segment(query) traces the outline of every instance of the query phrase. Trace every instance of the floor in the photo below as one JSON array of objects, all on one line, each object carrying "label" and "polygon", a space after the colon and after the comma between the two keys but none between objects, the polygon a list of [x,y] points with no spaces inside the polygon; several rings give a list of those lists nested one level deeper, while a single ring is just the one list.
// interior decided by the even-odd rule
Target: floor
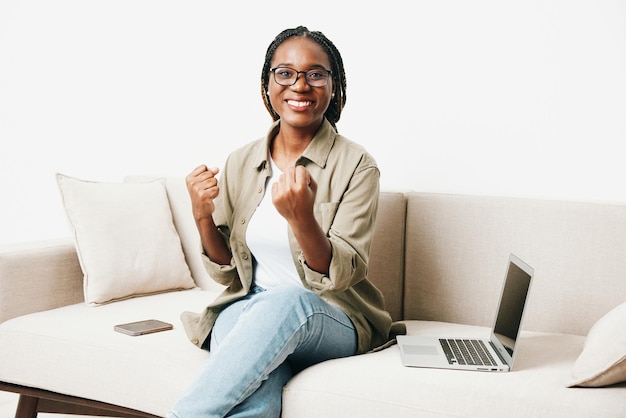
[{"label": "floor", "polygon": [[[18,400],[18,395],[12,393],[0,391],[0,418],[13,418],[15,415],[15,411],[17,406]],[[37,418],[86,418],[85,416],[77,415],[54,414],[46,413],[40,413]]]}]

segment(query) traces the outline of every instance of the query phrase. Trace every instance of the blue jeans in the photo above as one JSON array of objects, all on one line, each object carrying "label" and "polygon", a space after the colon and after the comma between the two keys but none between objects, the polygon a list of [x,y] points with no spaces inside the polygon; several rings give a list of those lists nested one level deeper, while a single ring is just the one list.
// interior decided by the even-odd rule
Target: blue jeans
[{"label": "blue jeans", "polygon": [[323,300],[313,292],[297,286],[285,286],[266,290],[256,286],[248,296],[230,305],[220,313],[211,334],[211,353],[199,376],[173,408],[170,418],[253,417],[280,417],[283,387],[294,374],[307,367],[326,360],[354,355],[357,350],[357,335],[354,325],[344,312]]}]

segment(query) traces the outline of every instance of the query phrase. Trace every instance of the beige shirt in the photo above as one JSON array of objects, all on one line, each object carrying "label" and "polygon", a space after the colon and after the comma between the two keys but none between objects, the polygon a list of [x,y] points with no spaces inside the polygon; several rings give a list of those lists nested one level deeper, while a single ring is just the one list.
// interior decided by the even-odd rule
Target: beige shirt
[{"label": "beige shirt", "polygon": [[[296,163],[307,168],[318,185],[314,210],[315,217],[331,243],[332,257],[328,276],[307,268],[299,245],[289,229],[289,240],[293,259],[304,286],[344,311],[355,325],[358,336],[358,352],[363,353],[388,342],[392,317],[385,311],[382,293],[367,279],[369,255],[378,206],[380,174],[375,161],[364,148],[338,134],[326,119],[310,144]],[[222,307],[247,295],[253,281],[252,255],[246,244],[246,229],[250,219],[265,193],[266,179],[272,174],[268,159],[270,142],[279,130],[278,120],[271,127],[267,135],[235,151],[228,157],[220,178],[220,193],[216,201],[214,221],[231,249],[232,257],[230,265],[218,265],[204,255],[205,266],[213,279],[228,287],[201,313],[184,312],[181,317],[187,333],[193,344],[201,347],[207,338]]]}]

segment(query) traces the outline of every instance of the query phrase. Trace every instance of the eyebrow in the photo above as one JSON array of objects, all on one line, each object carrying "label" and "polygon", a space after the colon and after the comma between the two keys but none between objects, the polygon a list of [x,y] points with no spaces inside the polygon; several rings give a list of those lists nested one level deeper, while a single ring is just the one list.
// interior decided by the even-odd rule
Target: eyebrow
[{"label": "eyebrow", "polygon": [[[313,69],[327,69],[327,67],[321,64],[314,64],[310,66],[309,66],[307,71]],[[293,64],[286,63],[282,63],[274,66],[272,67],[277,68],[282,67],[286,67],[290,68],[295,69]]]}]

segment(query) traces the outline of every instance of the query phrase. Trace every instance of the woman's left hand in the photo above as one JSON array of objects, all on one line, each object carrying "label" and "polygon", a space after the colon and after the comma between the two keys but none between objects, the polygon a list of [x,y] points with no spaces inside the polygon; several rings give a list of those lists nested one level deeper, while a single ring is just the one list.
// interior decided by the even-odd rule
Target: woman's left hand
[{"label": "woman's left hand", "polygon": [[292,225],[302,222],[308,222],[313,219],[313,209],[317,188],[317,184],[306,168],[298,164],[297,166],[288,168],[272,186],[272,201],[278,212]]},{"label": "woman's left hand", "polygon": [[317,184],[308,171],[301,165],[287,169],[272,186],[272,200],[277,210],[287,221],[291,227],[295,237],[301,248],[304,259],[309,268],[323,274],[329,274],[329,268],[332,255],[330,242],[315,219],[314,212],[314,205],[317,189]]}]

